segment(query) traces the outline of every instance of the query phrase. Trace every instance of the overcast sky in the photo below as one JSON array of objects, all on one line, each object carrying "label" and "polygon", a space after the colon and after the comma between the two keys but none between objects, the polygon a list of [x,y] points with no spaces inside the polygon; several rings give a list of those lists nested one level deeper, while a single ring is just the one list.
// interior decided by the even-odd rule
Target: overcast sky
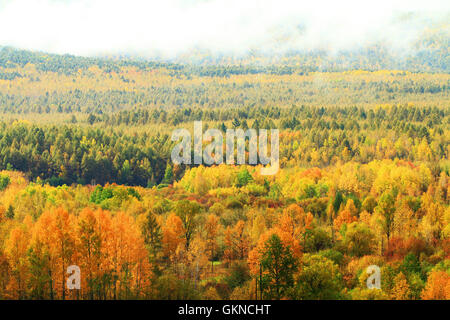
[{"label": "overcast sky", "polygon": [[289,50],[325,48],[330,50],[349,49],[381,41],[388,43],[392,48],[405,49],[428,26],[449,23],[450,0],[379,0],[375,1],[353,0],[346,1],[326,0],[295,1],[281,0],[150,0],[0,0],[0,45],[58,53],[68,53],[87,56],[109,54],[134,54],[148,57],[159,56],[170,58],[194,49],[207,50],[213,53],[219,53],[240,55],[254,49],[265,52],[282,52]]}]

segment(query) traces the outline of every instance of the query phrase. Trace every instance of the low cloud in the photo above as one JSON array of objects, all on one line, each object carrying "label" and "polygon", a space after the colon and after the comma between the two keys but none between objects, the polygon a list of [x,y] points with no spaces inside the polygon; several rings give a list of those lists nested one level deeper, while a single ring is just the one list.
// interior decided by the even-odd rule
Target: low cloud
[{"label": "low cloud", "polygon": [[427,28],[449,23],[450,2],[446,0],[372,1],[351,0],[347,1],[320,0],[310,1],[266,0],[163,0],[158,1],[116,0],[1,0],[0,5],[0,45],[7,45],[25,49],[39,50],[56,53],[68,53],[86,56],[110,54],[126,54],[147,57],[160,57],[169,59],[194,50],[207,51],[213,54],[242,55],[252,50],[268,53],[283,53],[290,50],[302,50],[325,49],[332,51],[362,47],[381,41],[396,49],[407,50],[415,39]]}]

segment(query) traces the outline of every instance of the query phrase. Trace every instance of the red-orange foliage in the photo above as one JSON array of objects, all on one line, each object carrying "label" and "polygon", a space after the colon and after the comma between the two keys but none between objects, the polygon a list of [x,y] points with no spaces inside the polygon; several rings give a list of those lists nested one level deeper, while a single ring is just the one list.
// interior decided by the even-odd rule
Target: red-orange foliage
[{"label": "red-orange foliage", "polygon": [[264,253],[265,247],[266,242],[271,236],[275,234],[279,236],[282,242],[285,247],[289,247],[294,257],[300,259],[302,255],[302,248],[300,244],[299,240],[293,237],[291,233],[276,227],[269,230],[260,236],[260,238],[258,241],[257,246],[250,251],[248,257],[248,261],[251,273],[254,274],[259,274],[259,266],[261,257]]},{"label": "red-orange foliage", "polygon": [[176,213],[171,213],[168,217],[162,229],[163,237],[162,241],[163,243],[163,249],[164,253],[168,258],[176,252],[177,248],[180,244],[184,245],[185,239],[183,236],[185,232],[180,217],[175,214]]},{"label": "red-orange foliage", "polygon": [[426,285],[422,293],[422,299],[427,300],[446,300],[450,299],[450,276],[447,272],[443,271],[432,271],[428,278]]}]

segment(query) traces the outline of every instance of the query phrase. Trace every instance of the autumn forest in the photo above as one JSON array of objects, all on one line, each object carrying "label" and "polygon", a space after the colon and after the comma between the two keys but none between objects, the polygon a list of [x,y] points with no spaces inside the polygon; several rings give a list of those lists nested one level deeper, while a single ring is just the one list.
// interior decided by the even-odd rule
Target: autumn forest
[{"label": "autumn forest", "polygon": [[[400,61],[376,47],[367,51],[330,57],[321,52],[288,56],[274,62],[258,56],[238,61],[218,61],[199,64],[142,61],[123,58],[85,58],[0,47],[0,299],[259,299],[313,300],[317,299],[390,300],[450,299],[450,83],[447,39],[434,32],[423,44],[434,49]],[[279,129],[280,169],[276,175],[260,175],[260,165],[176,165],[171,161],[172,131],[178,128],[192,129],[195,121],[203,120],[203,129]],[[367,288],[368,267],[374,265],[381,269],[381,288]],[[68,266],[78,266],[81,273],[80,289],[67,288]]]}]

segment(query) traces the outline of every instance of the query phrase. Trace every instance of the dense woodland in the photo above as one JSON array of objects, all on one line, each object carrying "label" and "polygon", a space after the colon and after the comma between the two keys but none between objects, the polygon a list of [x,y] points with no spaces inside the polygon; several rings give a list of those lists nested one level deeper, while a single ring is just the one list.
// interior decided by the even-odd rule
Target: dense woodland
[{"label": "dense woodland", "polygon": [[[62,56],[0,48],[0,209],[0,299],[450,299],[450,82],[448,57],[439,34],[433,34],[418,46],[416,54],[403,61],[381,53],[381,47],[327,59],[322,52],[288,56],[274,63],[258,57],[228,64],[216,61],[199,64]],[[175,166],[170,161],[172,129],[181,128],[192,130],[194,120],[202,120],[206,128],[280,129],[280,170],[275,176],[261,176],[258,166]],[[367,266],[379,265],[382,275],[382,289],[366,289]],[[82,283],[80,291],[66,289],[67,266],[80,266]]]}]

